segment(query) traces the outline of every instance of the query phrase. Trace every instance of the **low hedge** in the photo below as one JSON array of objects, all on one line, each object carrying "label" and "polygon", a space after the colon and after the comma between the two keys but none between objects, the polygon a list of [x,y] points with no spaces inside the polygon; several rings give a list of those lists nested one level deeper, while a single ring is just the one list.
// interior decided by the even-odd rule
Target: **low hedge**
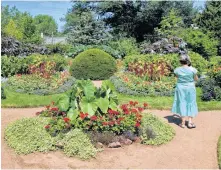
[{"label": "low hedge", "polygon": [[89,49],[79,54],[73,61],[70,69],[73,76],[74,77],[78,79],[85,79],[98,80],[102,80],[107,79],[115,73],[117,69],[116,64],[116,62],[110,55],[103,51],[98,49]]}]

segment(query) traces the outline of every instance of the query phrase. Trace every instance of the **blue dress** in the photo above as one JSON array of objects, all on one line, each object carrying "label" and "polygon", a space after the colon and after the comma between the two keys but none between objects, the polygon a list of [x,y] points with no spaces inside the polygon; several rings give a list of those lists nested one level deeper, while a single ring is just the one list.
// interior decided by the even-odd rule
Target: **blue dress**
[{"label": "blue dress", "polygon": [[172,113],[174,113],[178,114],[183,117],[186,116],[195,117],[198,113],[198,109],[196,99],[196,90],[194,80],[194,75],[196,75],[197,71],[195,68],[191,67],[179,67],[174,70],[174,72],[177,76],[178,78],[176,88],[175,90],[174,101],[172,109]]}]

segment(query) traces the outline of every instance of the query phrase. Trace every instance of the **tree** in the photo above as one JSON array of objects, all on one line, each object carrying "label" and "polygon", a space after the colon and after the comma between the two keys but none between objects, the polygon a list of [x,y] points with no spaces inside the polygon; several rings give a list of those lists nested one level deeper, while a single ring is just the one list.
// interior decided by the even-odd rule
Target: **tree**
[{"label": "tree", "polygon": [[213,32],[216,38],[221,38],[221,1],[207,1],[205,7],[205,8],[202,12],[202,13],[197,16],[196,21],[197,24],[208,31],[208,30]]},{"label": "tree", "polygon": [[99,20],[88,5],[91,3],[85,2],[75,2],[71,10],[69,10],[65,17],[66,25],[65,24],[66,32],[68,32],[68,36],[67,40],[71,43],[77,45],[90,45],[105,44],[111,37],[111,36],[108,29],[105,25],[103,21]]},{"label": "tree", "polygon": [[175,9],[177,11],[177,15],[183,18],[185,26],[189,26],[192,22],[192,20],[195,15],[197,10],[193,8],[193,2],[189,2],[187,1],[183,2],[177,1],[120,1],[116,2],[101,2],[97,4],[96,11],[99,15],[101,15],[106,24],[113,28],[115,34],[124,33],[127,37],[131,36],[136,38],[138,42],[145,40],[145,35],[154,34],[154,29],[160,26],[160,23],[163,17],[167,15],[171,10],[171,9]]},{"label": "tree", "polygon": [[13,37],[19,40],[22,40],[23,36],[22,30],[16,26],[15,22],[11,19],[10,19],[8,23],[5,27],[4,29],[4,33],[8,36]]},{"label": "tree", "polygon": [[177,35],[177,29],[179,29],[183,27],[184,26],[183,22],[182,17],[177,16],[177,12],[173,9],[172,9],[167,16],[163,17],[162,21],[160,23],[160,29],[158,29],[158,32],[163,35]]},{"label": "tree", "polygon": [[44,34],[49,36],[50,35],[53,33],[54,34],[58,33],[57,32],[58,27],[55,20],[54,19],[54,18],[48,15],[38,15],[34,17],[34,23],[36,26],[36,30],[40,35],[40,33],[44,33]]}]

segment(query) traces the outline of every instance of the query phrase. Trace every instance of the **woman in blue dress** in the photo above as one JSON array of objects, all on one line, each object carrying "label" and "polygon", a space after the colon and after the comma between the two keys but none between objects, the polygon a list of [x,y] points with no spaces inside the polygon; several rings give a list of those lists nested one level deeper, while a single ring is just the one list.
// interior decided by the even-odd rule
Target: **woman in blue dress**
[{"label": "woman in blue dress", "polygon": [[188,55],[182,54],[180,57],[180,62],[182,66],[175,69],[174,72],[177,77],[177,83],[175,91],[173,107],[172,108],[172,113],[174,113],[179,114],[182,118],[182,122],[179,127],[185,128],[185,117],[188,117],[188,122],[187,127],[190,128],[194,128],[196,127],[194,123],[193,122],[193,117],[195,117],[198,113],[198,109],[196,99],[196,92],[195,83],[198,79],[197,75],[197,71],[195,68],[187,66],[191,64],[190,58]]}]

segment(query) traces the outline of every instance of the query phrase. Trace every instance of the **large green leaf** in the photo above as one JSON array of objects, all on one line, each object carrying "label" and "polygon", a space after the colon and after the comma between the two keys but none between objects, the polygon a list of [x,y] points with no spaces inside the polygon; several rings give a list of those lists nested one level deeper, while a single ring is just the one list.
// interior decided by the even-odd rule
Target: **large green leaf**
[{"label": "large green leaf", "polygon": [[74,123],[76,120],[79,114],[79,111],[76,109],[74,109],[70,108],[67,114],[67,117]]},{"label": "large green leaf", "polygon": [[115,87],[111,81],[110,80],[106,80],[102,82],[102,84],[101,88],[105,90],[111,89],[111,91],[115,91]]},{"label": "large green leaf", "polygon": [[113,100],[111,98],[110,102],[109,107],[110,108],[113,110],[117,110],[117,103]]},{"label": "large green leaf", "polygon": [[58,104],[57,105],[60,111],[67,111],[69,107],[69,96],[64,96],[58,100]]},{"label": "large green leaf", "polygon": [[105,98],[101,98],[97,99],[97,104],[99,108],[100,108],[103,113],[107,113],[107,112],[109,105],[109,100],[106,96]]},{"label": "large green leaf", "polygon": [[90,116],[94,115],[98,107],[97,105],[97,101],[95,99],[92,101],[87,100],[87,98],[85,97],[83,97],[81,102],[80,105],[81,109],[84,113],[88,113]]},{"label": "large green leaf", "polygon": [[[84,96],[86,96],[88,100],[92,100],[93,96],[94,98],[94,94],[96,90],[96,89],[91,80],[79,80],[78,83],[78,89],[79,87],[78,91],[82,90],[84,94]],[[77,94],[78,96],[78,93]]]},{"label": "large green leaf", "polygon": [[70,105],[70,106],[72,109],[76,109],[77,107],[77,100],[75,99],[76,100],[71,100]]}]

